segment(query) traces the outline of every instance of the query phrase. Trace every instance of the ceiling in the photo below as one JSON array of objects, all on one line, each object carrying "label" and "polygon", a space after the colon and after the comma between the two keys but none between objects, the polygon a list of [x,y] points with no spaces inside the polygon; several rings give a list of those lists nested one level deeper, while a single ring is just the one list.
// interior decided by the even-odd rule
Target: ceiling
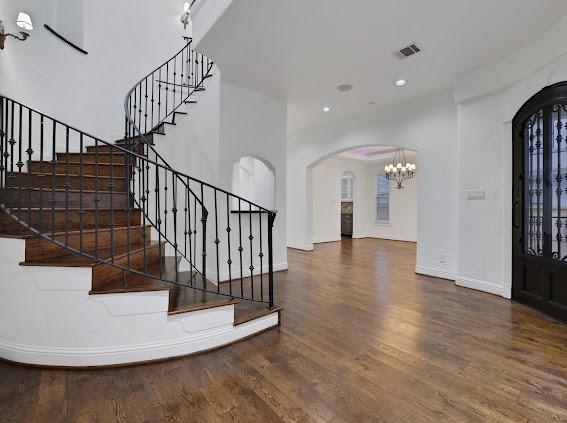
[{"label": "ceiling", "polygon": [[[292,134],[324,125],[342,118],[376,110],[451,87],[458,76],[504,57],[541,34],[567,13],[564,0],[293,0],[246,0],[234,1],[217,23],[200,42],[199,48],[219,65],[223,79],[236,85],[286,100],[288,104],[288,132]],[[420,54],[401,61],[391,53],[414,42],[423,50]],[[352,84],[355,88],[348,92],[339,92],[336,87],[341,84]],[[408,79],[406,87],[396,87],[393,82],[400,78]],[[331,112],[321,112],[324,106],[330,106]]]},{"label": "ceiling", "polygon": [[[335,158],[348,159],[366,163],[374,163],[381,162],[385,160],[392,160],[397,149],[397,147],[383,146],[367,146],[363,147],[360,147],[344,151],[332,157]],[[406,159],[415,160],[417,155],[415,151],[407,149],[405,149],[404,152]]]}]

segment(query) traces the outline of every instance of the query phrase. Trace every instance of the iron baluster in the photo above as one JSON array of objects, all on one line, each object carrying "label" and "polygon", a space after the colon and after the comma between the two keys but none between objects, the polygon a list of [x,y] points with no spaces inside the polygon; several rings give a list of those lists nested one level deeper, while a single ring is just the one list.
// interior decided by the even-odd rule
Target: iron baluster
[{"label": "iron baluster", "polygon": [[242,214],[241,205],[241,200],[242,199],[238,198],[238,211],[239,241],[239,245],[238,250],[239,254],[240,274],[240,287],[241,297],[244,297],[243,284],[244,275],[243,274],[243,259],[242,255],[243,251],[242,242],[242,223],[241,218]]},{"label": "iron baluster", "polygon": [[274,307],[274,294],[273,263],[273,228],[275,217],[275,212],[269,212],[268,215],[268,264],[269,268],[268,271],[269,285],[268,289],[269,301],[269,307]]},{"label": "iron baluster", "polygon": [[83,237],[84,223],[84,211],[83,196],[84,188],[83,173],[84,159],[83,155],[84,143],[84,137],[82,132],[79,139],[80,149],[79,174],[79,213],[80,245],[79,247],[80,251],[84,251]]},{"label": "iron baluster", "polygon": [[204,201],[204,188],[202,183],[201,185],[201,206],[202,218],[201,216],[202,228],[201,238],[202,240],[202,264],[203,288],[206,289],[206,282],[207,270],[206,261],[207,257],[206,234],[206,228],[208,213],[204,206],[203,207]]},{"label": "iron baluster", "polygon": [[231,230],[230,223],[230,202],[229,195],[227,192],[226,197],[226,208],[227,226],[226,230],[227,234],[227,246],[228,258],[227,262],[228,268],[229,292],[232,296],[232,275],[231,270],[232,262],[231,258],[230,235]]},{"label": "iron baluster", "polygon": [[250,274],[251,297],[253,300],[254,298],[254,281],[253,250],[253,240],[254,238],[252,232],[252,203],[249,203],[249,235],[250,257],[250,268],[249,266]]},{"label": "iron baluster", "polygon": [[51,182],[51,218],[52,222],[51,227],[51,236],[52,240],[55,240],[55,190],[54,192],[56,173],[56,141],[57,123],[53,119],[52,138],[52,154],[51,161],[52,167]]},{"label": "iron baluster", "polygon": [[217,291],[220,292],[220,268],[219,247],[220,241],[219,237],[218,228],[218,215],[217,194],[217,190],[215,187],[214,192],[214,206],[215,228],[215,241],[214,241],[216,248],[216,262],[217,284]]}]

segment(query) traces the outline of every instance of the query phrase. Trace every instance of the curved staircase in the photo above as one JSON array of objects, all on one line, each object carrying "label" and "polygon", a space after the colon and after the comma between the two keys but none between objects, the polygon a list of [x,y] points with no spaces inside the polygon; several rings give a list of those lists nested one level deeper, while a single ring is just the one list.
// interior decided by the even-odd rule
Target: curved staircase
[{"label": "curved staircase", "polygon": [[155,138],[165,134],[165,127],[185,115],[184,106],[195,103],[195,94],[205,90],[205,81],[212,75],[213,63],[192,49],[190,38],[177,54],[140,80],[129,92],[125,101],[125,138],[108,143],[6,97],[0,96],[0,242],[3,253],[0,268],[4,275],[0,310],[0,356],[15,361],[42,365],[83,366],[118,364],[165,358],[217,347],[278,325],[280,309],[274,306],[273,287],[272,230],[276,213],[172,168],[157,151]]}]

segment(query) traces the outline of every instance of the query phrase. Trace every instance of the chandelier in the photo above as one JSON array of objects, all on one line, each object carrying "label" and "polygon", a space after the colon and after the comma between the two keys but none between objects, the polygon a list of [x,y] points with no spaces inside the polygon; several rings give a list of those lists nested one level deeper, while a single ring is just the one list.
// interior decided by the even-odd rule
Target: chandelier
[{"label": "chandelier", "polygon": [[395,153],[391,164],[386,165],[384,169],[386,178],[391,181],[395,181],[397,184],[396,189],[402,189],[403,187],[402,183],[405,181],[414,177],[414,172],[417,166],[413,163],[407,162],[403,148],[397,148]]}]

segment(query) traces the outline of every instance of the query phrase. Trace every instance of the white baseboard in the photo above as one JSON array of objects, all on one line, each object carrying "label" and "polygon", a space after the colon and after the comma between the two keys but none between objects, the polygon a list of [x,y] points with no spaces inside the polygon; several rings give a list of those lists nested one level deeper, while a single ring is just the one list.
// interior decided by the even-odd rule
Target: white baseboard
[{"label": "white baseboard", "polygon": [[418,265],[415,269],[415,273],[455,281],[455,285],[488,293],[500,296],[509,299],[511,298],[511,285],[503,285],[491,282],[471,278],[458,275],[454,273],[443,270]]},{"label": "white baseboard", "polygon": [[440,269],[428,267],[424,266],[416,265],[415,269],[415,273],[438,278],[450,280],[455,281],[456,277],[455,273]]},{"label": "white baseboard", "polygon": [[315,240],[313,240],[313,243],[321,243],[334,242],[341,241],[342,239],[340,236],[338,237],[329,237],[319,238]]},{"label": "white baseboard", "polygon": [[463,287],[477,290],[501,296],[510,299],[511,297],[511,286],[507,285],[503,285],[492,282],[485,281],[462,276],[457,276],[455,281],[456,285]]},{"label": "white baseboard", "polygon": [[101,366],[142,362],[192,354],[221,347],[278,325],[280,320],[277,312],[276,312],[237,326],[228,325],[213,329],[192,333],[182,338],[168,339],[142,344],[127,345],[104,347],[78,348],[51,347],[20,344],[0,339],[0,357],[15,362],[35,365],[72,367]]},{"label": "white baseboard", "polygon": [[309,244],[289,243],[288,241],[287,247],[289,248],[307,251],[312,251],[314,247],[313,248],[313,244]]}]

